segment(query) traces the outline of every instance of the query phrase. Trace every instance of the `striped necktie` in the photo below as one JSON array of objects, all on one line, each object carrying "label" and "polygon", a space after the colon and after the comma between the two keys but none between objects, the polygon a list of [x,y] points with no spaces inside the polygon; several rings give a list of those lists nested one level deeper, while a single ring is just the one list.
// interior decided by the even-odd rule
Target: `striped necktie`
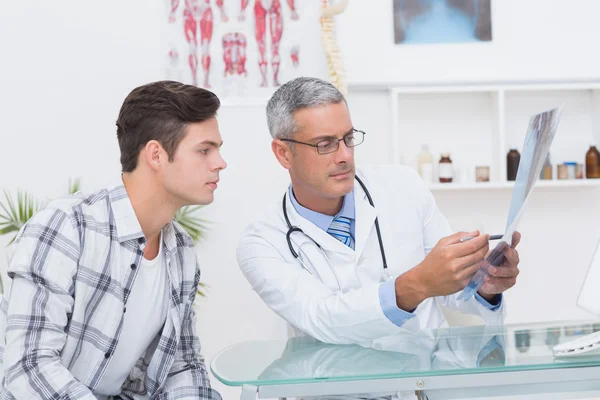
[{"label": "striped necktie", "polygon": [[332,222],[327,231],[327,233],[346,245],[354,249],[354,239],[351,234],[351,221],[349,218],[342,216],[337,216]]}]

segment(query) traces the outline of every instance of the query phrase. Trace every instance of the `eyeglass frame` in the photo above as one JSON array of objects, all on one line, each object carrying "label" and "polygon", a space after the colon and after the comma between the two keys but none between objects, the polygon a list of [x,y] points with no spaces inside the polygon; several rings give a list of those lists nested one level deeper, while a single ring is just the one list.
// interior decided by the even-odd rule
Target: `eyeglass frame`
[{"label": "eyeglass frame", "polygon": [[[353,148],[363,143],[366,132],[352,128],[352,130],[347,133],[341,138],[339,139],[333,136],[329,137],[331,138],[321,140],[315,144],[303,142],[292,139],[280,139],[281,141],[293,143],[302,144],[313,147],[317,149],[317,153],[321,155],[329,154],[333,153],[339,149],[339,142],[344,140],[344,144],[349,148]],[[318,144],[329,140],[337,140],[337,144],[335,149],[326,153],[319,152]],[[353,135],[358,132],[363,133],[363,139],[360,143],[350,146],[346,143],[346,139],[349,135]]]}]

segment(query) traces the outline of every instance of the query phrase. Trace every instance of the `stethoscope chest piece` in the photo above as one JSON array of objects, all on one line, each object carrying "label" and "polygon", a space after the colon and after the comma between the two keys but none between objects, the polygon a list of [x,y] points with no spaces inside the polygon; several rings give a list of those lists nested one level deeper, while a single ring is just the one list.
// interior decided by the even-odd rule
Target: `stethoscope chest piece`
[{"label": "stethoscope chest piece", "polygon": [[381,279],[381,282],[389,282],[393,280],[393,277],[386,271],[385,271]]}]

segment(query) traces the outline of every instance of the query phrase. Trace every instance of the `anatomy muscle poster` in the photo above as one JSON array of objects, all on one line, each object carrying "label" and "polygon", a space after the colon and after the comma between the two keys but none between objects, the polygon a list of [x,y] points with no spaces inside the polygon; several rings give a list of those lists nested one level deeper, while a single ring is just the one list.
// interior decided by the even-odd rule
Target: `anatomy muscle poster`
[{"label": "anatomy muscle poster", "polygon": [[318,2],[314,1],[309,6],[307,0],[161,0],[165,2],[164,27],[165,78],[211,89],[221,96],[267,96],[283,83],[297,76],[314,74],[314,67],[303,61],[304,50],[321,52],[318,28]]}]

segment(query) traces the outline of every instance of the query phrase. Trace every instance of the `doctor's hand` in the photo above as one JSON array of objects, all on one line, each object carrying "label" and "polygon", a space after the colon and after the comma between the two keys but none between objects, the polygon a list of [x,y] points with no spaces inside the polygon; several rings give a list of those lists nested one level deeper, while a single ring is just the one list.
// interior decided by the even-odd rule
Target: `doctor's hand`
[{"label": "doctor's hand", "polygon": [[[477,232],[460,232],[441,239],[420,264],[411,270],[397,278],[396,286],[397,306],[406,311],[412,310],[426,298],[453,294],[465,288],[479,268],[489,249],[489,235]],[[472,237],[472,239],[461,244],[460,238]]]},{"label": "doctor's hand", "polygon": [[510,247],[504,243],[506,247],[502,250],[506,259],[500,267],[490,266],[488,270],[488,274],[485,277],[485,282],[478,292],[482,297],[489,301],[494,299],[496,295],[500,294],[514,286],[520,271],[518,267],[519,261],[519,255],[516,247],[519,243],[521,239],[521,234],[515,231],[512,237],[512,242]]}]

